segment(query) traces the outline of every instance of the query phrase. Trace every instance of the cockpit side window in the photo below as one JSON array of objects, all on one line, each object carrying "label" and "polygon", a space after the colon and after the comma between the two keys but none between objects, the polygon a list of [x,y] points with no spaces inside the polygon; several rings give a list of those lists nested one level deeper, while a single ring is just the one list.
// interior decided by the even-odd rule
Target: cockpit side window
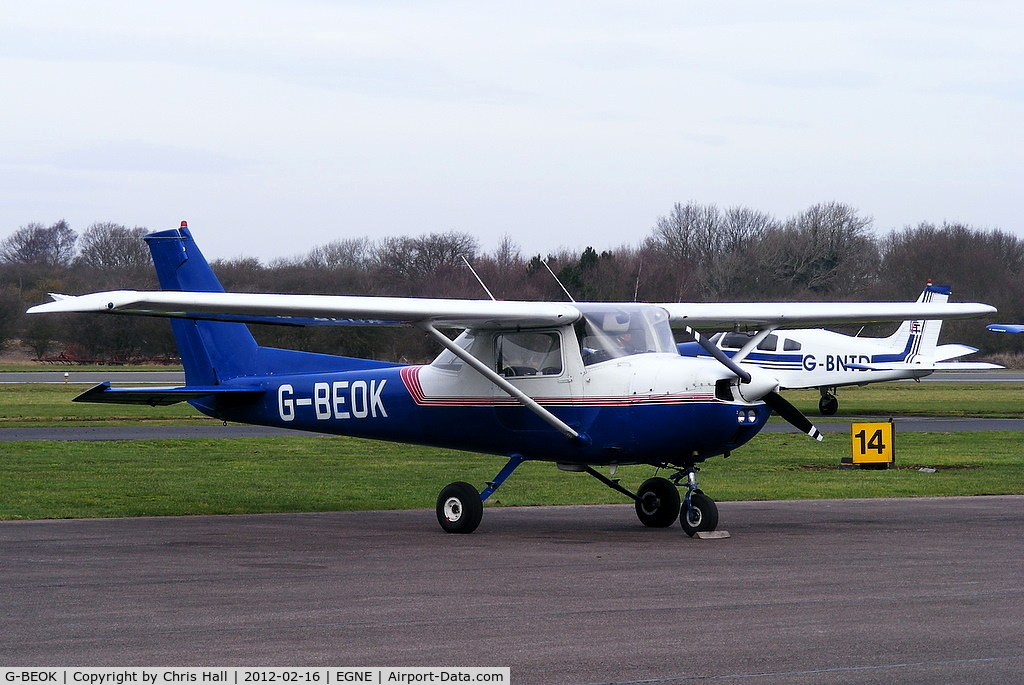
[{"label": "cockpit side window", "polygon": [[778,338],[775,334],[769,334],[757,345],[757,349],[763,351],[773,351],[777,350]]},{"label": "cockpit side window", "polygon": [[750,341],[752,334],[740,332],[731,332],[724,335],[720,347],[727,349],[740,349]]},{"label": "cockpit side window", "polygon": [[498,373],[507,377],[540,376],[553,376],[561,374],[563,366],[559,333],[552,331],[520,331],[518,332],[499,332],[494,337],[494,352],[495,368]]}]

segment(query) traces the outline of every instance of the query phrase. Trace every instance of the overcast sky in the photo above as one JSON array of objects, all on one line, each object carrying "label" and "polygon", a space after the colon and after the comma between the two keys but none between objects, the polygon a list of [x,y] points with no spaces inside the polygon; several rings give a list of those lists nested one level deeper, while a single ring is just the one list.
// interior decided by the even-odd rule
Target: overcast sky
[{"label": "overcast sky", "polygon": [[961,221],[977,227],[1024,233],[1024,5],[1018,2],[828,1],[495,2],[442,0],[426,2],[257,1],[93,2],[35,0],[3,3],[0,28],[0,239],[27,223],[67,219],[78,232],[100,220],[164,230],[186,219],[210,258],[295,256],[333,239],[456,230],[473,234],[488,252],[508,233],[527,255],[590,245],[600,249],[639,243],[677,201],[749,206],[784,219],[818,202],[841,201],[872,217],[879,232],[923,221]]}]

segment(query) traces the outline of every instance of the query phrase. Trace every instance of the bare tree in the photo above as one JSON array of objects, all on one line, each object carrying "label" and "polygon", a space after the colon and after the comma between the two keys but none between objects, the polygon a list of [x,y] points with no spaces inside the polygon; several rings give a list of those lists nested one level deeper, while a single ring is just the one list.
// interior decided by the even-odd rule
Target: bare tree
[{"label": "bare tree", "polygon": [[380,273],[382,286],[389,281],[405,294],[452,296],[467,292],[473,279],[464,266],[463,257],[471,262],[475,259],[478,248],[478,240],[467,233],[451,232],[424,234],[416,238],[406,237],[385,238],[378,243],[373,251],[376,267]]},{"label": "bare tree", "polygon": [[872,220],[858,215],[855,209],[847,205],[833,202],[816,205],[786,221],[782,229],[773,235],[765,246],[764,256],[771,261],[765,264],[795,293],[803,291],[811,295],[845,295],[861,293],[877,279],[879,262],[878,243],[870,231]]},{"label": "bare tree", "polygon": [[364,269],[369,261],[373,243],[366,237],[359,238],[340,239],[313,248],[302,264],[307,267],[327,269]]},{"label": "bare tree", "polygon": [[79,238],[79,253],[75,263],[91,268],[119,272],[147,269],[151,267],[151,257],[143,238],[149,231],[142,227],[127,228],[123,225],[110,222],[98,222],[91,225]]},{"label": "bare tree", "polygon": [[0,263],[35,265],[49,267],[68,266],[74,257],[77,235],[63,219],[48,227],[38,223],[31,223],[20,228],[7,238],[0,242]]},{"label": "bare tree", "polygon": [[762,240],[778,226],[777,221],[767,214],[742,207],[733,207],[723,212],[714,205],[700,205],[692,202],[686,205],[677,203],[668,216],[659,218],[652,234],[645,246],[652,254],[650,268],[662,271],[667,269],[675,274],[676,286],[675,300],[696,296],[701,299],[734,299],[756,289],[748,287],[749,269],[756,261],[756,254]]}]

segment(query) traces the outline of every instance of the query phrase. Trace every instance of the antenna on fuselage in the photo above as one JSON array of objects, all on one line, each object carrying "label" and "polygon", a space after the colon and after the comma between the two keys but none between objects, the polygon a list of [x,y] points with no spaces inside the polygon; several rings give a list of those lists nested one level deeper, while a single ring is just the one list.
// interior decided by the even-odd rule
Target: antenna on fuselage
[{"label": "antenna on fuselage", "polygon": [[491,292],[484,283],[480,277],[464,255],[461,255],[462,260],[469,269],[474,276],[485,291],[492,301],[496,301],[496,299]]},{"label": "antenna on fuselage", "polygon": [[636,303],[638,300],[638,294],[643,264],[643,260],[641,256],[638,269],[635,283],[634,294],[634,298],[633,302]]},{"label": "antenna on fuselage", "polygon": [[575,303],[576,301],[558,278],[549,265],[546,259],[542,261],[544,265],[556,282],[569,299],[571,302]]}]

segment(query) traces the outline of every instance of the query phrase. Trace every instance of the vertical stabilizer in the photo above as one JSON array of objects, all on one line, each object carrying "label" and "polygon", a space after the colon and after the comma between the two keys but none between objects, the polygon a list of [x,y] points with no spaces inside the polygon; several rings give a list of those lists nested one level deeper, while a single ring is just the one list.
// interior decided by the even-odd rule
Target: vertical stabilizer
[{"label": "vertical stabilizer", "polygon": [[[225,379],[252,374],[256,371],[258,346],[245,324],[181,319],[171,319],[171,324],[185,371],[187,385],[218,385]],[[225,292],[191,235],[183,220],[180,228],[149,234],[145,239],[150,249],[161,289],[175,291]]]},{"label": "vertical stabilizer", "polygon": [[[888,346],[898,352],[898,360],[910,363],[919,363],[931,360],[934,356],[943,320],[909,320],[903,322],[894,334],[885,339]],[[921,303],[933,302],[938,303],[946,303],[951,293],[950,286],[936,286],[929,281],[916,302]]]}]

